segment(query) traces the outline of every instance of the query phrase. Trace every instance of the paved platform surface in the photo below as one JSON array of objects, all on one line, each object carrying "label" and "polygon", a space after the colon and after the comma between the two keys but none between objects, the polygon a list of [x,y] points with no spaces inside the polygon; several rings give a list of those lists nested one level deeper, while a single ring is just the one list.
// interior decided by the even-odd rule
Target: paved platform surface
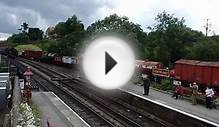
[{"label": "paved platform surface", "polygon": [[172,98],[170,94],[166,94],[152,89],[150,89],[149,94],[149,96],[143,96],[143,86],[138,85],[130,83],[121,88],[121,89],[134,93],[143,97],[148,98],[152,100],[156,101],[174,108],[199,117],[202,118],[203,118],[218,124],[219,126],[219,110],[213,109],[209,109],[205,108],[205,105],[192,105],[192,102],[191,102],[187,100],[180,99],[176,100],[173,98]]},{"label": "paved platform surface", "polygon": [[33,92],[32,95],[32,100],[33,104],[37,106],[40,111],[41,117],[41,121],[40,123],[42,127],[47,127],[47,121],[49,121],[50,125],[53,127],[85,127],[89,126],[85,121],[81,119],[78,115],[65,104],[52,92]]}]

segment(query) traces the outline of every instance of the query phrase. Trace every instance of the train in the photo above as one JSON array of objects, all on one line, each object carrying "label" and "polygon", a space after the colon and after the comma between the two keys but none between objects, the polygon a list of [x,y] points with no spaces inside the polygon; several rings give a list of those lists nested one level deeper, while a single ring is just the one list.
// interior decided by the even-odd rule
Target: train
[{"label": "train", "polygon": [[148,74],[151,79],[151,80],[155,80],[159,82],[162,78],[167,78],[171,79],[173,84],[176,85],[180,82],[185,86],[188,87],[190,83],[196,82],[199,86],[201,90],[204,90],[206,86],[208,86],[212,87],[217,91],[219,91],[219,62],[191,60],[184,59],[180,59],[180,60],[175,61],[174,65],[172,69],[166,68],[165,68],[161,62],[157,62],[144,60],[136,60],[136,69],[139,73],[140,74],[144,73]]},{"label": "train", "polygon": [[[219,87],[219,62],[202,61],[194,60],[193,60],[182,59],[175,61],[174,65],[172,69],[166,68],[164,68],[163,64],[160,62],[151,61],[147,60],[136,60],[136,69],[139,75],[140,74],[144,73],[149,74],[151,78],[157,77],[155,78],[169,78],[173,79],[173,83],[179,81],[183,83],[181,84],[187,85],[192,82],[196,82],[202,87],[210,86],[214,87],[218,89]],[[72,67],[72,65],[78,66],[80,62],[81,61],[77,58],[79,57],[71,56],[62,56],[55,53],[44,53],[41,51],[34,51],[26,50],[22,53],[21,57],[23,57],[29,59],[40,61],[47,63]],[[7,53],[12,54],[11,56],[17,55],[17,53],[15,49],[7,49]]]},{"label": "train", "polygon": [[173,73],[174,80],[179,81],[180,81],[184,84],[188,84],[192,82],[196,82],[197,83],[202,87],[210,86],[218,89],[219,87],[219,62],[202,61],[194,60],[181,59],[177,61],[176,61],[174,65],[174,75]]},{"label": "train", "polygon": [[22,57],[33,60],[38,60],[43,56],[43,52],[41,51],[36,51],[28,50],[24,50],[21,55]]},{"label": "train", "polygon": [[55,53],[43,53],[43,51],[36,51],[28,50],[24,50],[21,55],[21,57],[28,59],[39,61],[47,63],[52,64],[63,66],[72,67],[73,65],[77,65],[78,62],[77,57],[73,56],[65,56],[59,55]]},{"label": "train", "polygon": [[136,70],[138,74],[143,74],[141,73],[151,75],[152,74],[152,70],[156,68],[163,68],[163,64],[160,62],[151,61],[147,60],[136,60],[135,67],[136,65]]}]

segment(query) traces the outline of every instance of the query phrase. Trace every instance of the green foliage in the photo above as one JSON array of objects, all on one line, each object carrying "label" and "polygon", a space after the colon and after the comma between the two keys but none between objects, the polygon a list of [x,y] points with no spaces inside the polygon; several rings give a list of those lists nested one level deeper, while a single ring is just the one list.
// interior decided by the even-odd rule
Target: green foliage
[{"label": "green foliage", "polygon": [[165,66],[171,66],[172,63],[177,60],[184,57],[187,53],[187,47],[192,47],[193,43],[198,41],[203,38],[204,38],[204,35],[200,32],[192,30],[189,28],[184,24],[185,21],[182,17],[181,19],[177,18],[172,15],[168,14],[164,11],[163,13],[157,15],[155,19],[156,23],[153,27],[150,27],[151,32],[149,33],[145,42],[145,47],[144,45],[145,51],[145,57],[152,60],[159,61],[163,62]]},{"label": "green foliage", "polygon": [[118,15],[114,14],[107,17],[102,20],[99,20],[94,23],[91,24],[87,29],[87,33],[91,36],[99,34],[112,34],[119,35],[134,42],[133,45],[134,48],[138,49],[139,52],[140,50],[140,56],[143,50],[142,45],[143,44],[145,40],[147,35],[141,28],[139,24],[134,24],[132,21],[131,23],[127,17],[119,17]]},{"label": "green foliage", "polygon": [[[14,34],[10,37],[9,37],[7,41],[9,42],[21,44],[22,42],[22,44],[26,43],[30,41],[40,40],[43,39],[43,31],[38,28],[29,28],[28,24],[26,22],[22,22],[24,23],[22,24],[20,29],[17,29],[21,32],[17,34]],[[28,29],[28,34],[27,32]]]},{"label": "green foliage", "polygon": [[9,37],[7,41],[14,43],[25,43],[29,41],[29,36],[25,33],[21,33],[17,34],[14,34],[10,37]]},{"label": "green foliage", "polygon": [[36,40],[42,40],[43,36],[43,31],[38,28],[29,28],[28,31],[29,39],[33,41]]},{"label": "green foliage", "polygon": [[27,127],[32,126],[39,127],[40,125],[40,114],[38,109],[36,108],[32,108],[26,103],[22,103],[19,105],[19,109],[17,110],[19,110],[18,114],[19,112],[18,120],[16,127]]},{"label": "green foliage", "polygon": [[161,82],[161,89],[165,91],[170,90],[174,89],[173,88],[173,86],[170,81],[170,80],[167,79],[163,79]]},{"label": "green foliage", "polygon": [[80,49],[81,44],[84,39],[86,35],[86,33],[84,29],[84,25],[81,22],[76,16],[77,15],[73,15],[70,19],[69,17],[66,22],[62,22],[58,23],[55,27],[55,33],[56,33],[58,38],[55,40],[57,40],[56,43],[52,43],[48,48],[48,52],[58,53],[62,55],[74,55],[79,47]]},{"label": "green foliage", "polygon": [[58,43],[56,40],[46,39],[41,40],[35,41],[35,45],[36,45],[42,49],[42,51],[47,52],[48,52],[49,48],[50,50],[50,45]]},{"label": "green foliage", "polygon": [[154,84],[154,82],[152,86],[158,89],[165,90],[163,91],[168,91],[173,90],[173,86],[174,87],[170,81],[171,80],[165,79],[164,78],[161,82],[161,84]]},{"label": "green foliage", "polygon": [[[37,41],[32,42],[40,47],[41,47],[43,51],[48,52],[54,53],[58,53],[61,55],[74,55],[84,47],[87,43],[83,43],[86,37],[92,39],[97,36],[106,35],[115,35],[123,37],[133,42],[131,45],[135,51],[139,51],[136,57],[142,59],[147,59],[162,62],[166,66],[171,67],[176,60],[183,58],[202,60],[210,60],[219,61],[219,36],[205,37],[201,32],[193,30],[185,25],[185,19],[177,17],[164,11],[156,16],[154,25],[149,27],[149,33],[144,32],[139,24],[132,23],[127,17],[119,17],[118,15],[114,14],[97,21],[88,26],[86,31],[82,22],[74,15],[66,20],[65,22],[59,22],[55,27],[52,33],[54,35],[52,39],[42,39],[42,31],[37,28],[35,29],[29,28],[28,24],[25,22],[22,24],[20,29],[21,33],[12,35],[8,40],[8,42],[12,42],[12,44],[22,44],[30,41],[37,40]],[[29,29],[28,34],[26,31]]]},{"label": "green foliage", "polygon": [[76,16],[77,15],[73,15],[70,19],[69,17],[66,22],[59,22],[55,27],[55,32],[58,36],[60,38],[64,37],[65,35],[77,33],[84,32],[84,26],[81,22]]},{"label": "green foliage", "polygon": [[219,59],[219,41],[218,41],[211,39],[207,39],[203,40],[199,42],[195,43],[193,47],[188,48],[188,52],[187,57],[188,59],[205,60],[210,61],[208,60],[213,61],[218,61]]},{"label": "green foliage", "polygon": [[27,23],[25,22],[23,22],[20,29],[17,29],[23,33],[26,33],[28,29],[29,28]]},{"label": "green foliage", "polygon": [[39,51],[43,50],[39,47],[35,45],[31,44],[27,44],[23,45],[19,45],[14,48],[18,51],[18,54],[21,55],[24,50],[31,50],[35,51]]}]

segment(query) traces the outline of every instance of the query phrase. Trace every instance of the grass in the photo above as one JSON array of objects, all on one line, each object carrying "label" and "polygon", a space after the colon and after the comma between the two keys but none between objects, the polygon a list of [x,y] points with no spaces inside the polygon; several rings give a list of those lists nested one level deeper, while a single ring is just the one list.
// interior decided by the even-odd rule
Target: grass
[{"label": "grass", "polygon": [[43,50],[39,47],[33,44],[26,44],[24,45],[19,45],[14,48],[18,51],[19,56],[24,50],[30,50],[37,51],[41,51]]}]

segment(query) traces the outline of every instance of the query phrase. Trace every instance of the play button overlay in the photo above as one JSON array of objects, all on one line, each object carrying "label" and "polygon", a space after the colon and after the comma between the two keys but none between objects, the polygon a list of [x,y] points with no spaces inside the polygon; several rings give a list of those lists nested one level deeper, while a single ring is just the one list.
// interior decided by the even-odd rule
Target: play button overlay
[{"label": "play button overlay", "polygon": [[105,54],[105,74],[107,74],[117,63],[106,51]]},{"label": "play button overlay", "polygon": [[135,57],[133,52],[130,46],[123,40],[119,38],[115,37],[101,37],[91,42],[85,51],[83,55],[82,66],[83,64],[83,70],[87,79],[93,84],[98,87],[104,89],[113,89],[118,88],[125,84],[129,81],[133,74],[135,69]]}]

